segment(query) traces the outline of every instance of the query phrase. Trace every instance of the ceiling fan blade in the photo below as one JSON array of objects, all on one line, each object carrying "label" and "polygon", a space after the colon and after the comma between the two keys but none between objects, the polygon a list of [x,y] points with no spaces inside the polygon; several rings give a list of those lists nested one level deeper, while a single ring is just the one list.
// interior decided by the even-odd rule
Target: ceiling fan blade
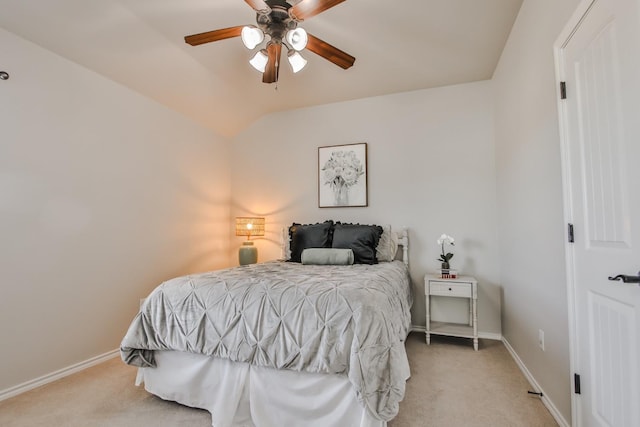
[{"label": "ceiling fan blade", "polygon": [[308,42],[306,48],[311,51],[344,69],[350,68],[355,63],[355,57],[354,57],[339,49],[308,33]]},{"label": "ceiling fan blade", "polygon": [[280,62],[281,48],[281,44],[273,43],[268,45],[267,49],[268,53],[268,60],[266,68],[263,74],[263,83],[273,83],[278,81],[279,68]]},{"label": "ceiling fan blade", "polygon": [[270,7],[266,4],[264,0],[245,0],[245,2],[251,6],[254,10],[258,12],[261,11],[271,11]]},{"label": "ceiling fan blade", "polygon": [[303,0],[292,7],[289,11],[296,19],[301,20],[307,19],[312,17],[316,15],[345,1],[346,0]]},{"label": "ceiling fan blade", "polygon": [[234,27],[227,28],[191,35],[185,37],[185,42],[193,46],[225,39],[240,36],[243,26],[236,26]]}]

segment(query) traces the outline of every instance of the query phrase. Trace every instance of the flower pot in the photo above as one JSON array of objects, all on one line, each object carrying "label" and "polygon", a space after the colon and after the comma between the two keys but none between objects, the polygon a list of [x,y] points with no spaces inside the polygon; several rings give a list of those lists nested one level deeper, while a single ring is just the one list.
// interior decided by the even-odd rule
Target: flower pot
[{"label": "flower pot", "polygon": [[449,262],[442,262],[441,265],[441,269],[445,270],[450,268],[450,266]]}]

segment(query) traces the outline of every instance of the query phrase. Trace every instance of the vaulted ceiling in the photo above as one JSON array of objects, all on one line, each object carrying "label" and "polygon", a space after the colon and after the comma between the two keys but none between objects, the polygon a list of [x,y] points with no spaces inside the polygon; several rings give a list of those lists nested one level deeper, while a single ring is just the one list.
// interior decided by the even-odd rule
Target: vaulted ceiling
[{"label": "vaulted ceiling", "polygon": [[253,53],[245,48],[239,37],[193,47],[184,43],[184,36],[216,29],[255,23],[256,13],[242,0],[0,0],[0,26],[20,36],[109,78],[188,116],[223,135],[232,136],[263,115],[273,112],[380,95],[490,79],[523,0],[348,0],[306,21],[302,25],[308,32],[356,57],[355,65],[346,71],[310,52],[302,52],[308,62],[306,68],[294,75],[285,61],[282,65],[278,84],[263,84],[260,73],[247,64]]}]

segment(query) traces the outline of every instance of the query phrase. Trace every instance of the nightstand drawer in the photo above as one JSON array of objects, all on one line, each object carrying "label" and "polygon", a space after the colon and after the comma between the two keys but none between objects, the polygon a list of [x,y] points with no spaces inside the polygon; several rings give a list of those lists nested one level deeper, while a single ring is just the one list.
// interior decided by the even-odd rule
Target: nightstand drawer
[{"label": "nightstand drawer", "polygon": [[432,281],[430,283],[430,295],[457,297],[472,298],[472,288],[471,283],[452,283]]}]

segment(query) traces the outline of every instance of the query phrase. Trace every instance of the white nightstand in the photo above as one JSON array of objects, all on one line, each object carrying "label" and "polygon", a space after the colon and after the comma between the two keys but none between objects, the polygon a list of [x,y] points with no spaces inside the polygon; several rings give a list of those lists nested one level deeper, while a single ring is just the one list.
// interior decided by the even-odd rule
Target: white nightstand
[{"label": "white nightstand", "polygon": [[[469,338],[473,339],[474,350],[478,350],[477,307],[477,282],[475,278],[468,276],[459,276],[454,279],[442,279],[438,275],[426,274],[425,279],[426,313],[426,342],[430,345],[430,335],[442,335]],[[464,298],[469,299],[469,324],[464,324],[441,322],[431,322],[430,315],[430,297],[433,296]]]}]

